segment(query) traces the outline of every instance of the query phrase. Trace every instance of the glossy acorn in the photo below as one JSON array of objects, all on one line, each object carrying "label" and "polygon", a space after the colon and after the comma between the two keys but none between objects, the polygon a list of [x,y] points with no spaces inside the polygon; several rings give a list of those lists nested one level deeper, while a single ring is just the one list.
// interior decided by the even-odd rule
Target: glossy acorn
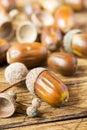
[{"label": "glossy acorn", "polygon": [[64,5],[61,6],[56,10],[55,15],[55,25],[64,33],[68,32],[70,29],[74,28],[76,24],[75,19],[74,13],[72,9],[68,6]]},{"label": "glossy acorn", "polygon": [[6,53],[10,46],[10,44],[8,44],[8,42],[6,40],[2,39],[0,39],[0,63],[4,62],[6,59]]},{"label": "glossy acorn", "polygon": [[77,61],[76,57],[71,55],[67,53],[61,52],[56,52],[54,53],[49,56],[47,61],[48,67],[63,75],[65,76],[69,76],[73,75],[76,71],[77,67]]},{"label": "glossy acorn", "polygon": [[16,44],[9,48],[9,49],[7,53],[7,62],[10,64],[15,62],[19,62],[23,63],[29,68],[31,68],[36,67],[40,65],[46,60],[47,56],[47,51],[46,47],[43,46],[39,43],[25,43],[27,44],[23,43],[25,44]]},{"label": "glossy acorn", "polygon": [[56,27],[52,25],[50,26],[48,26],[44,27],[41,35],[41,39],[42,45],[45,45],[48,49],[50,51],[55,51],[59,49],[61,45],[62,39],[62,35],[60,30]]},{"label": "glossy acorn", "polygon": [[66,51],[70,53],[72,53],[78,56],[85,58],[87,58],[87,33],[82,31],[83,30],[74,29],[76,30],[72,30],[67,33],[64,38],[63,44]]},{"label": "glossy acorn", "polygon": [[46,69],[41,67],[37,68],[35,68],[30,71],[26,77],[26,85],[29,91],[34,95],[35,95],[44,101],[52,106],[57,107],[55,106],[60,106],[60,105],[65,103],[68,99],[69,97],[69,93],[66,85],[64,85],[64,83],[57,77]]}]

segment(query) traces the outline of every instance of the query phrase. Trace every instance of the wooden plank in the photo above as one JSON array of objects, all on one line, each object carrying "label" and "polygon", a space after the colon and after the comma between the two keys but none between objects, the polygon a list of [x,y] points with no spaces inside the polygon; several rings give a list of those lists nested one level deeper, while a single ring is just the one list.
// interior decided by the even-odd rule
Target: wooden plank
[{"label": "wooden plank", "polygon": [[87,119],[77,119],[79,120],[74,120],[59,122],[47,123],[35,125],[21,127],[10,129],[7,130],[50,130],[48,129],[53,130],[87,130]]},{"label": "wooden plank", "polygon": [[[82,117],[86,117],[87,115],[87,60],[83,59],[78,59],[78,70],[74,76],[70,77],[64,77],[57,73],[55,73],[59,78],[63,80],[63,81],[68,87],[70,94],[70,98],[68,103],[67,103],[63,106],[59,108],[54,108],[43,102],[41,107],[40,108],[40,112],[41,112],[40,116],[39,116],[35,118],[28,118],[26,115],[26,106],[20,105],[22,104],[17,104],[17,108],[15,114],[10,118],[4,119],[0,119],[0,130],[7,128],[20,127],[28,125],[32,125],[37,124],[55,122],[59,121],[63,121],[67,119],[73,119]],[[23,86],[19,87],[15,86],[13,89],[17,94],[17,102],[21,102],[19,103],[30,105],[31,103],[31,99],[34,97],[27,91],[26,86]],[[0,91],[7,87],[8,85],[5,80],[4,77],[4,70],[6,66],[2,67],[0,67]],[[85,17],[84,13],[78,13],[80,14],[76,14],[77,20],[77,22],[82,28],[86,27],[87,24],[85,20],[82,20],[83,17]],[[81,16],[81,21],[77,19],[80,18]],[[86,11],[85,14],[87,14]],[[85,26],[82,26],[84,24]]]},{"label": "wooden plank", "polygon": [[[69,89],[70,94],[70,98],[68,103],[64,104],[66,105],[59,108],[54,108],[45,103],[42,103],[42,106],[40,108],[41,115],[39,117],[35,118],[28,118],[25,113],[26,107],[19,104],[17,108],[16,112],[13,117],[5,119],[0,119],[0,128],[10,128],[20,126],[42,123],[55,121],[59,121],[61,120],[74,118],[79,117],[83,117],[87,116],[87,68],[87,60],[81,59],[79,61],[78,70],[74,76],[72,77],[64,77],[58,74],[55,74],[59,77],[66,83]],[[25,87],[22,88],[14,87],[15,92],[17,92],[17,97],[18,95],[17,102],[18,102],[30,105],[31,101],[32,97],[33,98],[31,94],[29,93]],[[0,70],[0,74],[1,76],[1,72]],[[0,83],[3,84],[4,87],[4,83]],[[6,87],[6,84],[5,85]]]}]

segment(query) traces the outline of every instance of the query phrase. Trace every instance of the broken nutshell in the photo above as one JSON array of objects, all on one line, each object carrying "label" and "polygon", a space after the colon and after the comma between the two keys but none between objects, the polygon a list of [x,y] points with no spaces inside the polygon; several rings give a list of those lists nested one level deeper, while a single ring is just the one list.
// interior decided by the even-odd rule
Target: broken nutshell
[{"label": "broken nutshell", "polygon": [[56,53],[51,54],[48,58],[47,62],[48,66],[49,67],[57,72],[58,72],[63,75],[67,76],[71,76],[72,75],[76,72],[77,68],[77,61],[76,57],[72,55],[67,53],[61,52],[57,53],[59,52],[54,52]]}]

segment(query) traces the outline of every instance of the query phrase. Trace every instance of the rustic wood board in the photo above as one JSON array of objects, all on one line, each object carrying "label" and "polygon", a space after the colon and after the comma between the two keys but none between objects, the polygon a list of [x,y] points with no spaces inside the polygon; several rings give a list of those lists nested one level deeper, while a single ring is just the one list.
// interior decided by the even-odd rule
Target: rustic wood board
[{"label": "rustic wood board", "polygon": [[[59,78],[63,80],[63,81],[68,87],[70,93],[70,97],[69,102],[59,108],[54,108],[43,102],[41,107],[40,108],[40,116],[39,116],[35,118],[28,118],[25,113],[26,113],[26,106],[22,105],[24,104],[29,105],[31,104],[31,100],[33,97],[28,91],[25,86],[19,87],[15,86],[13,89],[17,94],[17,102],[20,102],[18,103],[17,104],[17,108],[15,114],[10,118],[4,119],[0,119],[0,130],[7,129],[12,130],[24,130],[22,129],[31,130],[48,130],[49,128],[53,130],[87,130],[87,89],[87,60],[85,59],[78,59],[78,70],[74,76],[70,77],[64,77],[57,73],[55,73]],[[77,21],[79,27],[85,29],[86,31],[87,21],[87,12],[79,12],[81,13],[76,13],[76,17]],[[4,70],[6,66],[6,65],[4,66],[0,66],[0,91],[7,87],[8,85],[5,80],[4,77]]]}]

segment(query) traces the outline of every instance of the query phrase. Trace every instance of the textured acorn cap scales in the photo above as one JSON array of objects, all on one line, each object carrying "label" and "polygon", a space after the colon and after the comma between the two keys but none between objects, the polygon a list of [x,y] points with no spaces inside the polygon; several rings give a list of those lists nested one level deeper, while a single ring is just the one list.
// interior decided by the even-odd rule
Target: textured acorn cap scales
[{"label": "textured acorn cap scales", "polygon": [[66,52],[73,53],[72,46],[72,39],[75,34],[79,33],[83,32],[82,31],[78,29],[75,29],[70,31],[64,36],[63,45]]},{"label": "textured acorn cap scales", "polygon": [[26,85],[29,91],[34,95],[35,95],[35,90],[34,89],[35,83],[38,77],[42,72],[48,70],[45,68],[40,67],[32,69],[27,75],[26,78]]},{"label": "textured acorn cap scales", "polygon": [[16,107],[16,94],[12,91],[7,91],[9,92],[1,93],[0,94],[0,118],[6,118],[12,116],[14,114]]},{"label": "textured acorn cap scales", "polygon": [[5,70],[5,77],[6,81],[10,83],[11,84],[13,84],[22,79],[25,77],[26,77],[27,73],[28,75],[28,70],[24,64],[22,63],[17,62],[10,64]]}]

